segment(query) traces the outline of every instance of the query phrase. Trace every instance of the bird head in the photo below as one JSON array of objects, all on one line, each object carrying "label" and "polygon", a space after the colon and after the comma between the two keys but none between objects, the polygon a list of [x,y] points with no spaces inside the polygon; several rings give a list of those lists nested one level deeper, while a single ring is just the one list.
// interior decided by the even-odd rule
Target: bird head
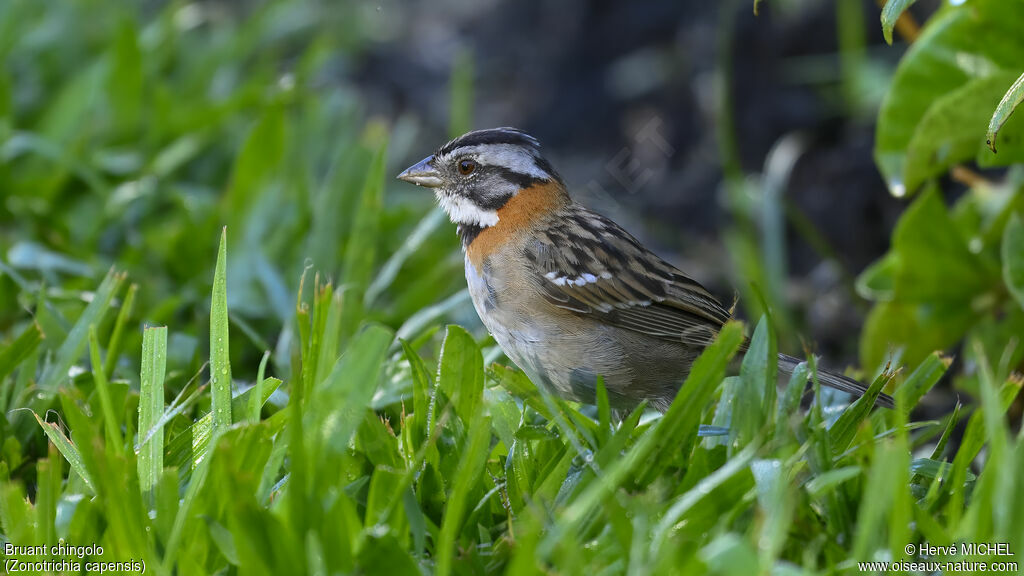
[{"label": "bird head", "polygon": [[461,227],[484,228],[495,225],[498,221],[498,211],[519,192],[535,185],[554,181],[561,184],[561,179],[540,152],[540,144],[535,138],[515,128],[504,127],[469,132],[440,147],[436,152],[400,173],[397,178],[420,186],[432,188],[441,206],[453,222]]}]

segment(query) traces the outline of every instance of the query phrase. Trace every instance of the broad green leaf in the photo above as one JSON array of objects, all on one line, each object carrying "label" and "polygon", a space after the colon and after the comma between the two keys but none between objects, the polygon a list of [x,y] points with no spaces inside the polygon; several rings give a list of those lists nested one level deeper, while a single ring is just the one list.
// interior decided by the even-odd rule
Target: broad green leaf
[{"label": "broad green leaf", "polygon": [[[975,0],[955,6],[946,6],[930,18],[920,35],[902,58],[880,109],[875,144],[875,159],[891,192],[897,196],[914,193],[915,189],[906,182],[907,150],[911,140],[922,119],[937,99],[954,91],[973,79],[980,79],[1004,70],[1018,75],[1024,51],[1024,35],[1019,34],[1019,23],[1024,20],[1024,4],[1015,1],[993,0]],[[976,128],[980,137],[984,122]]]},{"label": "broad green leaf", "polygon": [[962,303],[952,303],[940,305],[925,305],[912,302],[884,302],[872,307],[860,337],[860,351],[861,365],[871,371],[879,369],[888,361],[894,361],[899,364],[912,365],[920,362],[935,350],[944,350],[958,342],[969,328],[977,322],[977,314]]},{"label": "broad green leaf", "polygon": [[986,142],[993,153],[996,153],[996,140],[999,132],[1021,102],[1024,101],[1024,74],[1021,74],[1007,91],[997,106],[990,120],[986,136]]},{"label": "broad green leaf", "polygon": [[902,362],[913,365],[921,361],[932,351],[944,349],[958,341],[970,327],[977,322],[976,301],[999,287],[999,270],[996,263],[983,254],[974,254],[967,247],[939,194],[932,189],[914,201],[901,218],[893,235],[893,247],[885,259],[892,278],[891,298],[878,304],[872,309],[861,336],[861,364],[870,370],[878,369],[892,353],[902,349]]},{"label": "broad green leaf", "polygon": [[897,259],[894,281],[894,289],[897,299],[929,302],[944,301],[968,304],[974,296],[993,287],[998,278],[998,269],[985,260],[969,251],[966,242],[958,232],[940,195],[933,191],[928,191],[915,201],[901,217],[893,236],[893,251]]},{"label": "broad green leaf", "polygon": [[1013,76],[1008,73],[998,72],[991,75],[971,79],[956,89],[937,97],[920,120],[907,146],[904,171],[904,184],[908,190],[915,190],[927,179],[944,173],[955,164],[979,157],[991,164],[1002,164],[1024,161],[1024,134],[1019,129],[1018,122],[1013,122],[1013,129],[1008,130],[998,157],[994,157],[986,148],[983,127]]},{"label": "broad green leaf", "polygon": [[899,18],[903,12],[909,8],[916,0],[887,0],[882,9],[880,18],[884,38],[889,45],[893,44],[893,31]]},{"label": "broad green leaf", "polygon": [[857,276],[855,287],[858,295],[865,299],[877,302],[893,300],[894,292],[894,276],[898,261],[894,253],[890,252],[870,265]]}]

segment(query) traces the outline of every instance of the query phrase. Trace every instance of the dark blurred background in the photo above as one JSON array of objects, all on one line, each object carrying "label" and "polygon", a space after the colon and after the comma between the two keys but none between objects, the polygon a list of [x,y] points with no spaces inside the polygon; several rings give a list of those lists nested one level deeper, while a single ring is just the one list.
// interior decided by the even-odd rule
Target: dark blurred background
[{"label": "dark blurred background", "polygon": [[[16,308],[33,308],[24,295],[37,276],[53,288],[69,277],[73,288],[90,288],[112,264],[148,285],[140,293],[143,322],[188,327],[203,321],[215,239],[224,224],[231,233],[230,305],[259,349],[287,342],[294,293],[306,258],[326,276],[341,280],[358,199],[377,142],[390,133],[383,212],[374,238],[354,238],[374,245],[368,271],[399,252],[433,201],[420,191],[390,178],[466,127],[518,126],[536,136],[578,200],[613,218],[728,303],[738,298],[740,315],[756,321],[763,300],[772,308],[783,349],[796,354],[805,340],[837,368],[856,363],[859,332],[869,305],[855,293],[855,275],[884,253],[902,202],[888,193],[872,158],[875,117],[895,67],[918,23],[938,6],[937,0],[916,1],[893,47],[883,42],[874,0],[764,0],[755,15],[752,0],[622,2],[469,0],[353,2],[273,0],[178,2],[91,0],[52,4],[18,0],[0,6],[0,51],[7,73],[0,78],[0,248],[22,289],[0,274],[0,328],[24,320]],[[396,263],[397,274],[380,283],[370,317],[395,326],[463,287],[454,229],[446,224]],[[447,308],[455,322],[475,323],[469,304]],[[73,292],[51,290],[52,298],[75,300]],[[183,355],[198,359],[194,343]]]},{"label": "dark blurred background", "polygon": [[[412,113],[425,123],[406,159],[415,160],[446,139],[448,88],[453,62],[471,57],[474,73],[474,128],[513,124],[538,137],[577,199],[618,220],[728,302],[745,281],[742,267],[732,266],[722,233],[747,217],[757,226],[758,202],[745,203],[744,195],[758,195],[767,180],[778,184],[785,213],[784,251],[788,280],[782,299],[792,309],[798,331],[840,362],[856,361],[856,337],[866,308],[852,289],[852,277],[888,249],[889,234],[903,204],[888,193],[872,159],[874,119],[889,78],[905,47],[885,45],[878,24],[879,7],[872,0],[762,2],[756,16],[750,1],[698,2],[502,2],[381,3],[368,17],[380,27],[380,37],[352,65],[354,82],[369,95],[370,109],[388,118]],[[935,8],[936,2],[919,2],[912,11],[919,19]],[[730,195],[726,183],[731,179],[737,192]],[[774,148],[776,163],[765,166]]]}]

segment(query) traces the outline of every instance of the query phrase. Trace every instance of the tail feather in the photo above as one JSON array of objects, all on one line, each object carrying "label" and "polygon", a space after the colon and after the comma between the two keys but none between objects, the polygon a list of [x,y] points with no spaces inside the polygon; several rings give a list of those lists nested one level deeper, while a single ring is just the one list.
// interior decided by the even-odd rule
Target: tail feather
[{"label": "tail feather", "polygon": [[[818,373],[819,382],[824,385],[859,397],[864,395],[869,387],[851,378],[819,368]],[[780,353],[778,364],[780,371],[790,374],[802,360]],[[893,409],[895,404],[893,398],[881,392],[875,400],[875,405]]]}]

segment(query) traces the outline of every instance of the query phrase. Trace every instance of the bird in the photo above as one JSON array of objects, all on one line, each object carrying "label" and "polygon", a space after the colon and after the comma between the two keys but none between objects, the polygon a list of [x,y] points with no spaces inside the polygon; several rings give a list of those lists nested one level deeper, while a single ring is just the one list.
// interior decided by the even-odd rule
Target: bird
[{"label": "bird", "polygon": [[[565,399],[595,405],[597,378],[603,378],[610,406],[627,410],[643,403],[665,413],[696,359],[733,315],[705,287],[651,251],[618,224],[572,200],[563,179],[542,153],[539,140],[516,128],[504,127],[471,131],[448,142],[397,176],[400,180],[432,189],[440,206],[455,225],[464,253],[466,282],[474,306],[482,322],[506,355],[537,385]],[[819,383],[858,396],[866,393],[866,385],[841,374],[819,369]],[[801,360],[779,353],[779,372],[791,374]],[[880,393],[875,404],[892,408],[892,397]]]}]

